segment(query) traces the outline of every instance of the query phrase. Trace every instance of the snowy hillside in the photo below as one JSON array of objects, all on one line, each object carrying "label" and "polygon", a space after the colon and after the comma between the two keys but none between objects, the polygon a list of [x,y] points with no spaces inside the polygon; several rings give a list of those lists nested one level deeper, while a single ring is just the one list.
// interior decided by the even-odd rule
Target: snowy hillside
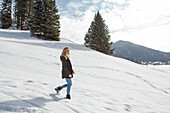
[{"label": "snowy hillside", "polygon": [[[74,112],[83,113],[126,113],[130,112],[135,113],[170,113],[170,67],[159,67],[138,65],[129,61],[102,54],[65,39],[63,39],[59,42],[53,42],[41,40],[30,37],[28,31],[4,30],[0,29],[0,112],[4,113],[8,112],[45,113],[70,113]],[[65,80],[61,79],[61,62],[59,58],[63,48],[67,46],[71,51],[71,59],[75,73],[76,73],[73,79],[73,85],[71,91],[72,100],[65,99],[66,92],[65,89],[60,92],[60,95],[56,95],[54,88],[65,83]]]}]

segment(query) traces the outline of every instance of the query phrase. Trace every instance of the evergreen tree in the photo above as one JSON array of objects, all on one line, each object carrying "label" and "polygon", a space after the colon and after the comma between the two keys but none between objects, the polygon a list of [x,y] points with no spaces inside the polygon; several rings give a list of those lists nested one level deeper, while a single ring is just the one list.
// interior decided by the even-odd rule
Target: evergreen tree
[{"label": "evergreen tree", "polygon": [[1,18],[1,22],[3,30],[4,29],[6,29],[12,26],[12,20],[11,13],[12,1],[10,0],[3,0],[2,5]]},{"label": "evergreen tree", "polygon": [[22,30],[25,29],[26,29],[25,26],[25,24],[27,16],[27,1],[25,0],[15,0],[15,13],[14,11],[15,14],[14,15],[17,26],[17,28]]},{"label": "evergreen tree", "polygon": [[110,37],[108,28],[100,14],[98,10],[97,14],[95,14],[94,20],[92,22],[90,28],[89,28],[87,33],[86,34],[84,39],[85,41],[85,43],[84,43],[86,47],[90,47],[90,48],[95,50],[109,55],[113,54],[113,50],[115,49],[111,49],[112,42],[108,42],[110,41]]},{"label": "evergreen tree", "polygon": [[42,31],[43,31],[45,25],[44,18],[45,20],[45,15],[44,11],[45,13],[45,8],[44,8],[42,0],[36,0],[34,8],[34,13],[30,21],[29,20],[31,35],[34,36],[35,36],[39,38],[43,38],[44,34]]},{"label": "evergreen tree", "polygon": [[54,40],[59,41],[60,39],[59,37],[60,33],[59,27],[60,29],[59,15],[57,14],[58,12],[58,10],[55,4],[55,0],[37,0],[35,4],[37,5],[34,8],[34,14],[32,18],[31,19],[30,23],[31,29],[31,33],[32,35],[42,39],[50,40]]},{"label": "evergreen tree", "polygon": [[33,11],[34,3],[35,0],[15,0],[15,10],[14,14],[16,25],[17,23],[17,28],[23,30],[29,29],[28,22],[28,21],[31,17],[33,15]]},{"label": "evergreen tree", "polygon": [[27,9],[26,7],[27,11],[27,19],[26,17],[25,23],[26,29],[30,29],[30,27],[29,22],[33,15],[34,11],[35,1],[37,0],[27,0]]},{"label": "evergreen tree", "polygon": [[28,18],[31,19],[32,15],[33,15],[35,2],[37,0],[27,0],[27,5],[28,3],[27,7],[28,5],[27,10],[28,14]]},{"label": "evergreen tree", "polygon": [[20,24],[20,20],[19,16],[18,12],[19,13],[20,8],[19,5],[20,7],[18,0],[15,0],[14,11],[14,17],[15,23],[17,28],[19,28]]},{"label": "evergreen tree", "polygon": [[58,11],[55,0],[49,0],[48,2],[44,2],[46,10],[45,8],[45,24],[44,28],[45,28],[43,32],[44,32],[44,35],[46,39],[50,40],[54,40],[59,41],[60,39],[59,37],[60,33],[60,29],[59,31],[60,27],[60,23],[59,20],[60,18],[58,14],[57,15]]}]

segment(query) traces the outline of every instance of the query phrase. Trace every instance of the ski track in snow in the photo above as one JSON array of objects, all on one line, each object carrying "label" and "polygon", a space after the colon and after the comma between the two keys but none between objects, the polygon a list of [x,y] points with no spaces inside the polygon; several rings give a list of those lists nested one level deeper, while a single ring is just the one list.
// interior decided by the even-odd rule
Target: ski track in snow
[{"label": "ski track in snow", "polygon": [[[110,68],[106,67],[102,67],[88,66],[80,66],[80,65],[77,67],[90,68],[95,68],[102,69],[106,70],[104,69],[109,70],[116,71],[121,73],[125,73],[125,74],[133,76],[140,79],[140,80],[144,82],[153,88],[167,94],[170,94],[168,92],[158,88],[151,83],[151,82],[147,80],[142,78],[141,76],[128,72],[123,71]],[[109,79],[105,77],[99,77],[101,78],[109,80],[110,78]],[[95,77],[96,79],[96,76],[92,76],[90,77]],[[76,64],[75,66],[77,66]]]}]

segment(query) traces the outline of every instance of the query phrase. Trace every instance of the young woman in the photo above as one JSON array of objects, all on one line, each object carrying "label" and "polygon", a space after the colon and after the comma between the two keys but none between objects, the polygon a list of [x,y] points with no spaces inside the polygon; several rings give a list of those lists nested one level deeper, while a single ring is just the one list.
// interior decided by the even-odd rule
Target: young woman
[{"label": "young woman", "polygon": [[65,84],[61,86],[59,86],[56,88],[55,89],[57,92],[58,94],[60,90],[67,87],[67,93],[66,98],[71,99],[70,93],[71,85],[72,87],[72,82],[71,78],[73,78],[73,74],[75,74],[75,72],[73,71],[71,62],[69,58],[70,58],[70,49],[67,47],[65,47],[62,52],[61,57],[60,55],[60,59],[62,62],[62,79],[64,79],[65,77],[65,79],[67,83],[68,84]]}]

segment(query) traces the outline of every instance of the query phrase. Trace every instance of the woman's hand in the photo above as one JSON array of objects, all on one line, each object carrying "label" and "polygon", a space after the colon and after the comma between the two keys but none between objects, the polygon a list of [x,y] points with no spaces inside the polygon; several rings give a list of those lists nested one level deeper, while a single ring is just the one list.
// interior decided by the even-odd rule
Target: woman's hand
[{"label": "woman's hand", "polygon": [[73,75],[69,74],[69,78],[72,78],[72,76]]}]

